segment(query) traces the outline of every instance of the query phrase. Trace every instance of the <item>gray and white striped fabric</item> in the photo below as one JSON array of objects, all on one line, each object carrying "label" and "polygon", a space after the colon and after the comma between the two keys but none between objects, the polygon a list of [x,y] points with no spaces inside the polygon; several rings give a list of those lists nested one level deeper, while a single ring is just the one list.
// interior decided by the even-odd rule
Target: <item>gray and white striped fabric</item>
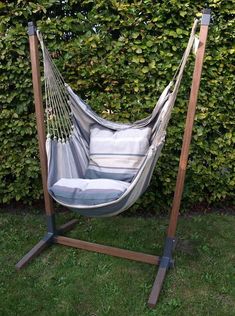
[{"label": "gray and white striped fabric", "polygon": [[[131,206],[148,187],[155,164],[159,156],[164,143],[165,133],[163,133],[158,143],[150,144],[139,168],[131,182],[127,188],[118,198],[108,202],[94,205],[85,204],[81,200],[75,199],[70,201],[64,196],[58,194],[61,179],[84,179],[86,171],[89,165],[90,134],[91,128],[97,124],[97,118],[86,104],[79,97],[75,95],[71,88],[67,86],[68,91],[70,95],[70,105],[73,113],[74,127],[72,134],[66,142],[62,142],[48,137],[47,140],[48,176],[48,185],[49,191],[53,198],[59,203],[83,215],[90,216],[110,216],[118,214]],[[108,132],[133,130],[135,132],[137,128],[135,124],[129,125],[111,122],[101,119],[102,125],[100,124],[101,129],[106,129]],[[151,125],[146,122],[146,128],[141,127],[138,133],[144,130],[146,136],[152,138],[152,132]],[[163,98],[163,102],[162,109],[166,104],[170,94],[169,88],[167,98]],[[107,179],[99,178],[101,182]],[[117,180],[112,180],[114,181],[121,182]],[[97,185],[97,190],[100,188]],[[142,120],[141,124],[144,125]],[[93,181],[91,178],[89,181]]]},{"label": "gray and white striped fabric", "polygon": [[138,129],[134,128],[128,128],[123,130],[115,131],[105,128],[104,128],[97,124],[91,126],[90,133],[90,137],[89,164],[85,174],[85,178],[90,179],[95,179],[104,178],[131,182],[133,178],[140,168],[144,160],[150,145],[151,129],[152,128],[148,127]]},{"label": "gray and white striped fabric", "polygon": [[50,189],[51,193],[57,197],[57,199],[67,203],[75,206],[78,204],[86,206],[87,205],[97,205],[102,204],[116,200],[124,193],[130,184],[126,182],[120,181],[116,181],[108,179],[94,179],[92,180],[76,178],[62,178],[54,184]]},{"label": "gray and white striped fabric", "polygon": [[156,163],[162,150],[166,133],[166,129],[181,81],[186,62],[193,44],[196,28],[198,21],[196,20],[194,24],[188,44],[175,77],[164,90],[150,116],[132,124],[115,123],[104,119],[97,115],[69,86],[64,84],[62,77],[52,60],[43,43],[41,36],[39,38],[43,52],[46,93],[46,109],[48,128],[48,136],[46,142],[46,147],[48,162],[48,189],[53,198],[59,203],[87,216],[112,216],[125,210],[135,203],[148,186]]}]

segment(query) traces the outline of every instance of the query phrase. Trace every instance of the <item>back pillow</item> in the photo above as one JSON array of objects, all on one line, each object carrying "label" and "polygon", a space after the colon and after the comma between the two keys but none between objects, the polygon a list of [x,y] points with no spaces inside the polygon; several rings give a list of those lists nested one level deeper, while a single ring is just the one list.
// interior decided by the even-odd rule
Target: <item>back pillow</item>
[{"label": "back pillow", "polygon": [[92,179],[103,178],[131,182],[138,171],[142,163],[149,148],[149,143],[151,135],[151,128],[147,127],[142,129],[130,128],[117,131],[113,131],[95,124],[91,126],[90,137],[90,159],[88,167],[85,174],[85,178]]}]

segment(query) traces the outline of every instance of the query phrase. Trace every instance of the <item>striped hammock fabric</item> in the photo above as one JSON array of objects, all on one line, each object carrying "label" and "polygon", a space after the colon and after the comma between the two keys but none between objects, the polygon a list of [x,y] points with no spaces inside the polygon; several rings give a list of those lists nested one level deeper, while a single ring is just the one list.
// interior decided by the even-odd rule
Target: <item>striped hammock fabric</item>
[{"label": "striped hammock fabric", "polygon": [[140,168],[146,156],[149,147],[151,134],[151,128],[147,127],[138,129],[134,128],[131,128],[115,131],[101,127],[96,124],[91,127],[90,133],[89,156],[89,164],[85,174],[85,178],[90,179],[97,179],[102,178],[118,180],[129,182],[130,183]]},{"label": "striped hammock fabric", "polygon": [[168,124],[182,77],[184,69],[194,41],[198,20],[195,20],[187,46],[174,78],[163,91],[151,115],[146,118],[131,124],[126,124],[111,122],[99,116],[66,84],[57,68],[53,62],[40,33],[38,35],[44,57],[44,69],[47,125],[47,135],[46,146],[48,162],[48,189],[55,201],[87,216],[109,216],[117,214],[129,208],[147,188],[164,143],[166,134],[166,128]]}]

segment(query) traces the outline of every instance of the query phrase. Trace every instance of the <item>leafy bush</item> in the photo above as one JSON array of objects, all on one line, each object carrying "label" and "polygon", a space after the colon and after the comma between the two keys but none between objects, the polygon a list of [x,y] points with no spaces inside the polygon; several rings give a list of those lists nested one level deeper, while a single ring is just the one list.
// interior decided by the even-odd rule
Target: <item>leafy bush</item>
[{"label": "leafy bush", "polygon": [[[150,0],[130,1],[93,1],[89,0],[79,1],[70,0],[66,1],[44,0],[35,3],[22,0],[0,2],[0,62],[0,138],[0,203],[8,203],[16,199],[29,203],[42,196],[35,123],[27,31],[27,22],[33,19],[37,20],[38,26],[44,34],[45,40],[67,82],[98,112],[114,120],[123,121],[133,121],[149,114],[164,87],[172,78],[187,42],[193,19],[203,9],[204,1],[190,1],[164,0],[156,3]],[[211,203],[233,197],[235,157],[234,148],[235,137],[234,130],[234,49],[232,45],[234,25],[234,10],[232,1],[207,0],[213,12],[214,22],[210,28],[196,117],[184,195],[184,207],[203,201]],[[168,129],[167,140],[148,191],[135,207],[166,209],[170,205],[174,189],[193,67],[194,57],[190,59]]]}]

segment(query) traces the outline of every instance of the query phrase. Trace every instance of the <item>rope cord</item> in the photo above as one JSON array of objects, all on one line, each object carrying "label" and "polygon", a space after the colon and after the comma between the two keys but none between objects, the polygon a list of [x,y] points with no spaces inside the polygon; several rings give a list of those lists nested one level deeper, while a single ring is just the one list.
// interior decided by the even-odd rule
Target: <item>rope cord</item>
[{"label": "rope cord", "polygon": [[[51,80],[51,89],[54,93],[54,97],[55,103],[58,107],[58,113],[60,122],[63,127],[63,132],[65,137],[70,135],[71,131],[72,122],[69,114],[70,112],[68,108],[68,104],[67,103],[69,98],[66,90],[64,84],[61,79],[57,74],[54,68],[52,62],[51,65],[51,76],[54,80]],[[48,50],[47,53],[48,59],[50,58]]]},{"label": "rope cord", "polygon": [[[71,134],[73,129],[73,123],[71,115],[70,100],[69,94],[66,87],[66,84],[61,74],[53,60],[47,48],[45,47],[41,33],[37,30],[37,34],[43,53],[44,66],[45,88],[46,105],[47,131],[48,137],[58,138],[58,140],[63,142],[66,141]],[[153,143],[158,143],[165,134],[166,127],[170,118],[171,114],[179,88],[183,74],[184,69],[190,53],[195,37],[196,30],[199,20],[195,19],[193,25],[188,43],[178,67],[170,84],[171,86],[171,92],[160,113],[158,116],[153,128],[154,132],[153,139]]]},{"label": "rope cord", "polygon": [[73,128],[73,124],[71,116],[71,110],[68,103],[69,101],[69,96],[66,88],[65,83],[58,69],[52,59],[49,52],[45,46],[43,40],[42,36],[37,30],[37,35],[40,43],[43,54],[44,66],[45,88],[46,105],[47,129],[47,137],[49,138],[53,136],[54,138],[58,138],[58,140],[64,142],[71,134]]},{"label": "rope cord", "polygon": [[191,49],[192,45],[190,43],[190,47],[188,52],[189,42],[194,41],[195,37],[196,30],[198,25],[199,21],[198,19],[195,19],[191,30],[190,36],[188,42],[188,43],[182,57],[180,62],[173,77],[172,81],[175,82],[177,76],[180,71],[182,64],[183,63],[185,59],[185,55],[189,53]]},{"label": "rope cord", "polygon": [[195,18],[188,43],[178,68],[174,76],[173,80],[175,81],[173,89],[161,112],[156,121],[153,128],[154,132],[152,144],[157,145],[163,141],[161,140],[165,137],[167,124],[168,125],[178,92],[182,78],[185,67],[191,50],[194,42],[196,30],[199,22],[199,20]]}]

